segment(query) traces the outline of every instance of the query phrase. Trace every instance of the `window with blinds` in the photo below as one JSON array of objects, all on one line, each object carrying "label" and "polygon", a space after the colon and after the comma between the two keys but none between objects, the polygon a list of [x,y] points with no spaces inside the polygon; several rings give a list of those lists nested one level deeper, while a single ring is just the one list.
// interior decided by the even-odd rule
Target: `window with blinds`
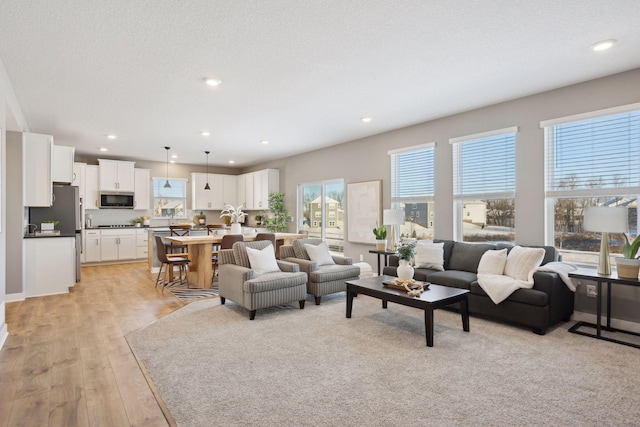
[{"label": "window with blinds", "polygon": [[454,236],[456,240],[475,242],[495,241],[513,243],[515,239],[515,138],[517,126],[483,133],[456,138],[450,140],[453,150],[453,191],[455,220],[454,221]]},{"label": "window with blinds", "polygon": [[405,213],[405,222],[400,231],[400,236],[425,239],[432,239],[434,226],[434,157],[435,143],[430,143],[398,150],[389,151],[391,162],[391,195],[392,209],[402,209]]},{"label": "window with blinds", "polygon": [[[640,103],[599,111],[546,121],[540,124],[544,130],[545,140],[546,241],[560,249],[564,260],[574,262],[597,263],[598,246],[592,243],[598,237],[584,229],[584,209],[589,206],[628,207],[629,234],[637,236],[638,228],[637,203],[640,192]],[[622,234],[611,236],[611,254],[620,254],[623,240]]]}]

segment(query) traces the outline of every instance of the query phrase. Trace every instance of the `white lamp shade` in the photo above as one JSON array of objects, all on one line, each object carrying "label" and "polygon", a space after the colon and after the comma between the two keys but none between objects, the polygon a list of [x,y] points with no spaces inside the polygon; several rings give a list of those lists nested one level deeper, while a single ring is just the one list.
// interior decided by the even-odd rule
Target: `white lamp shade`
[{"label": "white lamp shade", "polygon": [[398,209],[384,209],[383,214],[383,225],[403,225],[405,222],[404,214],[405,214],[404,210]]},{"label": "white lamp shade", "polygon": [[613,207],[591,206],[585,208],[584,215],[584,227],[585,231],[616,233],[628,232],[628,215],[626,207]]}]

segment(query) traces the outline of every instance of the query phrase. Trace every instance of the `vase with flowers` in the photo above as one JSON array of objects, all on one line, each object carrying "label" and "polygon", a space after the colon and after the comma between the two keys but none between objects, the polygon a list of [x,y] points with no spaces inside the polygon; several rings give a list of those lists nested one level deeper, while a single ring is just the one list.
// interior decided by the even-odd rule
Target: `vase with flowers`
[{"label": "vase with flowers", "polygon": [[220,218],[229,218],[231,225],[231,234],[242,234],[240,222],[245,218],[247,214],[242,211],[241,206],[235,207],[231,205],[226,205],[221,212]]}]

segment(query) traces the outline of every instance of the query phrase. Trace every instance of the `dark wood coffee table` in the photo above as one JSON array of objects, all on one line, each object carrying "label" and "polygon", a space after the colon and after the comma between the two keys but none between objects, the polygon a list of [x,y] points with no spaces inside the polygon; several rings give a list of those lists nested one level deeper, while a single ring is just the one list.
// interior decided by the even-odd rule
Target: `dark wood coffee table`
[{"label": "dark wood coffee table", "polygon": [[382,281],[393,281],[396,277],[382,276],[346,281],[347,289],[346,317],[351,318],[353,303],[353,298],[359,294],[367,295],[382,300],[382,307],[386,309],[388,301],[403,305],[422,309],[425,313],[425,326],[426,342],[428,347],[433,347],[433,335],[434,329],[433,310],[459,302],[462,319],[463,330],[469,333],[469,315],[467,297],[469,290],[432,284],[418,297],[410,297],[405,290],[390,288],[384,285]]}]

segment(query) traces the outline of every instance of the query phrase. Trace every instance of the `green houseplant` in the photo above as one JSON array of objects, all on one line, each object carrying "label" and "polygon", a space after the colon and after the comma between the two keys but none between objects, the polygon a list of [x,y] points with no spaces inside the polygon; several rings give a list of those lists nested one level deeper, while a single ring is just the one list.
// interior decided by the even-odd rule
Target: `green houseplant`
[{"label": "green houseplant", "polygon": [[285,207],[284,201],[285,195],[283,192],[274,192],[269,195],[269,215],[262,217],[263,224],[270,232],[285,232],[287,229],[287,223],[291,221],[292,217]]},{"label": "green houseplant", "polygon": [[200,225],[201,224],[205,224],[206,220],[206,215],[201,211],[196,217]]},{"label": "green houseplant", "polygon": [[137,227],[141,227],[142,221],[143,223],[143,218],[139,217],[137,217],[132,220],[136,228]]},{"label": "green houseplant", "polygon": [[623,257],[617,257],[616,259],[617,273],[620,278],[638,278],[640,270],[640,260],[637,255],[640,248],[640,238],[637,237],[631,241],[625,232],[623,233],[624,241],[622,252]]},{"label": "green houseplant", "polygon": [[376,239],[376,248],[378,251],[382,251],[386,250],[386,245],[387,241],[386,240],[387,234],[386,225],[379,225],[376,221],[376,227],[373,228],[373,233]]}]

